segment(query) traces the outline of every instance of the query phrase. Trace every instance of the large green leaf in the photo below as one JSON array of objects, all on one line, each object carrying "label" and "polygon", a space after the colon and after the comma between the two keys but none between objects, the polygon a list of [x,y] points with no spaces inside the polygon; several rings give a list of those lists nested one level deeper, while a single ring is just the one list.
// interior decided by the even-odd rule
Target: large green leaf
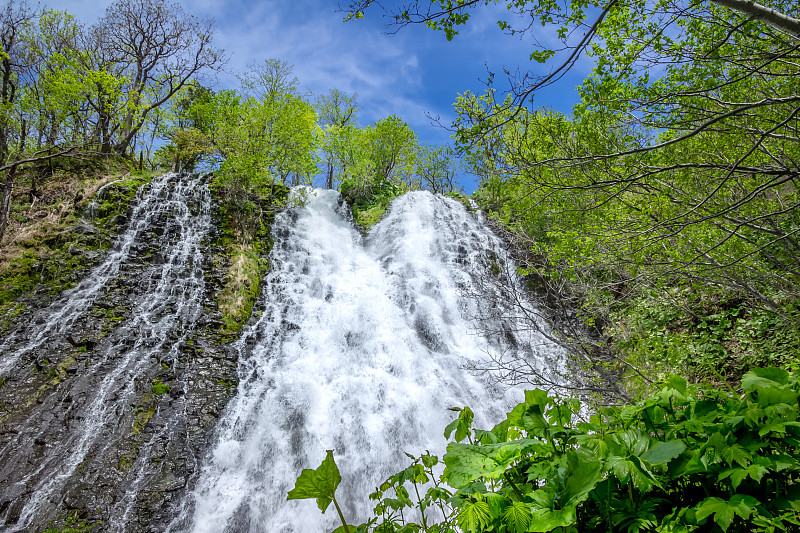
[{"label": "large green leaf", "polygon": [[774,387],[788,384],[789,378],[789,373],[785,370],[773,367],[756,368],[748,372],[743,376],[741,385],[743,390],[750,392],[757,387]]},{"label": "large green leaf", "polygon": [[664,464],[681,455],[686,449],[686,445],[680,440],[671,440],[673,441],[662,442],[658,442],[651,447],[651,448],[641,455],[640,457],[651,464]]},{"label": "large green leaf", "polygon": [[503,515],[503,522],[506,524],[507,530],[513,533],[520,533],[527,530],[531,521],[531,512],[527,505],[522,502],[514,502],[508,506]]},{"label": "large green leaf", "polygon": [[485,501],[474,501],[465,503],[461,508],[457,517],[458,524],[465,532],[474,532],[481,531],[490,523],[491,519],[488,503]]},{"label": "large green leaf", "polygon": [[645,464],[641,462],[638,456],[632,455],[626,457],[612,456],[608,459],[608,466],[610,466],[613,473],[622,484],[630,482],[638,489],[645,492],[650,490],[653,485],[660,486],[659,482],[649,470]]},{"label": "large green leaf", "polygon": [[721,527],[726,532],[737,515],[743,519],[749,518],[753,511],[759,504],[758,500],[750,496],[736,494],[727,502],[719,497],[713,497],[707,498],[700,503],[696,509],[695,517],[700,522],[709,516],[713,514],[715,523]]},{"label": "large green leaf", "polygon": [[576,510],[574,506],[557,510],[542,510],[534,512],[532,516],[528,531],[536,533],[543,533],[551,531],[556,528],[561,527],[566,527],[573,524],[577,521]]},{"label": "large green leaf", "polygon": [[472,445],[456,443],[450,443],[444,456],[445,468],[442,478],[454,488],[460,488],[472,481],[481,478],[487,478],[494,479],[502,477],[506,469],[516,461],[520,459],[522,451],[531,448],[543,446],[535,440],[527,439],[522,439],[515,441],[491,445]]},{"label": "large green leaf", "polygon": [[324,513],[333,499],[336,490],[341,480],[341,476],[333,458],[333,454],[332,450],[327,450],[326,458],[322,462],[319,468],[315,470],[305,468],[297,479],[295,487],[288,494],[287,500],[300,499],[316,498],[320,510]]},{"label": "large green leaf", "polygon": [[561,497],[564,506],[571,506],[575,507],[587,499],[590,492],[602,478],[605,472],[602,462],[594,462],[582,460],[574,451],[567,454],[567,467],[565,471],[565,489]]},{"label": "large green leaf", "polygon": [[782,404],[797,405],[798,393],[787,387],[756,387],[758,403],[762,406],[765,407]]},{"label": "large green leaf", "polygon": [[459,412],[459,417],[446,426],[444,433],[445,438],[449,439],[455,429],[455,440],[459,442],[466,438],[469,434],[474,416],[472,411],[468,406],[463,408],[450,408],[451,411]]}]

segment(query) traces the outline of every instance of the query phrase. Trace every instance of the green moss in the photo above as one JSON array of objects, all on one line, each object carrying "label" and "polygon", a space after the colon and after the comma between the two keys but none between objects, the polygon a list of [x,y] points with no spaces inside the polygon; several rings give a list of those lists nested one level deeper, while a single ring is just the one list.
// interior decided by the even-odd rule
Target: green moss
[{"label": "green moss", "polygon": [[[215,260],[216,264],[228,263],[228,271],[223,281],[223,286],[216,299],[217,306],[222,315],[222,325],[217,332],[223,341],[231,339],[237,335],[246,321],[251,317],[253,306],[261,288],[261,279],[266,274],[269,264],[265,256],[272,250],[273,240],[270,235],[275,213],[285,206],[290,189],[285,186],[277,184],[272,186],[267,196],[255,198],[249,203],[258,202],[258,209],[250,212],[256,212],[260,215],[254,218],[243,213],[241,205],[235,204],[221,196],[220,219],[221,232],[216,244],[224,248],[224,258],[221,254]],[[212,192],[219,196],[220,190],[212,185]],[[247,231],[242,230],[243,224],[249,227]]]},{"label": "green moss", "polygon": [[404,193],[403,189],[393,183],[376,180],[368,186],[358,185],[356,182],[345,180],[340,187],[341,192],[351,207],[355,222],[367,230],[381,219],[393,199]]},{"label": "green moss", "polygon": [[108,249],[117,229],[116,225],[117,215],[125,213],[135,197],[136,190],[151,180],[152,176],[142,175],[128,178],[106,189],[98,214],[93,222],[95,233],[83,231],[74,212],[59,219],[58,223],[43,223],[32,233],[34,237],[24,244],[21,255],[12,261],[5,271],[0,272],[0,315],[5,319],[0,328],[10,326],[9,315],[1,312],[9,307],[13,301],[25,294],[36,290],[51,294],[57,294],[74,287],[80,271],[90,268],[97,260],[89,258],[87,252]]},{"label": "green moss", "polygon": [[353,212],[354,218],[357,223],[366,228],[370,227],[377,223],[385,213],[387,209],[387,205],[378,204],[364,209],[353,208]]},{"label": "green moss", "polygon": [[170,391],[170,388],[168,384],[163,383],[158,379],[154,379],[152,385],[152,393],[156,395],[162,395]]},{"label": "green moss", "polygon": [[78,511],[71,511],[67,516],[62,519],[55,521],[56,523],[60,522],[59,526],[51,523],[49,527],[41,533],[89,533],[96,527],[102,525],[102,522],[89,523],[87,519],[80,518]]},{"label": "green moss", "polygon": [[232,259],[230,268],[225,280],[225,285],[218,298],[218,304],[223,317],[222,334],[233,334],[239,331],[244,323],[251,315],[253,305],[260,289],[260,283],[262,276],[267,272],[266,263],[254,252],[238,249]]},{"label": "green moss", "polygon": [[221,379],[217,379],[217,384],[221,385],[229,389],[237,388],[237,384],[232,381]]},{"label": "green moss", "polygon": [[149,407],[145,407],[141,406],[137,408],[136,416],[135,416],[132,434],[137,436],[145,426],[155,413],[155,406],[151,405]]},{"label": "green moss", "polygon": [[18,317],[23,312],[26,310],[26,306],[21,303],[11,302],[7,302],[3,305],[0,305],[0,330],[0,334],[5,334],[11,331],[15,324],[14,319]]}]

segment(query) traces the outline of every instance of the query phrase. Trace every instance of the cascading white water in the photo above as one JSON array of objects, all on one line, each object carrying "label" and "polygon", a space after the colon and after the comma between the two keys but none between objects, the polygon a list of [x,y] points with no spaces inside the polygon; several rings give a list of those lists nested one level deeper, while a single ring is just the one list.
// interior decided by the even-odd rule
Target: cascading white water
[{"label": "cascading white water", "polygon": [[[5,531],[26,531],[62,499],[65,488],[84,472],[90,474],[92,462],[103,456],[111,442],[130,434],[130,427],[120,427],[121,414],[130,410],[136,387],[150,387],[147,377],[165,361],[174,365],[180,356],[177,346],[190,332],[203,311],[202,304],[204,289],[202,242],[211,228],[211,199],[207,184],[201,180],[170,174],[155,179],[141,196],[124,233],[120,235],[106,261],[92,272],[86,280],[38,315],[44,324],[15,356],[1,351],[9,369],[25,353],[69,333],[76,322],[99,296],[106,285],[119,274],[132,254],[132,246],[156,239],[162,258],[157,264],[136,265],[138,277],[125,280],[139,285],[141,290],[129,301],[130,317],[105,336],[91,352],[84,371],[61,385],[68,406],[56,415],[47,411],[47,403],[35,408],[18,432],[0,451],[0,477],[29,496],[15,523],[6,523],[0,515],[0,527]],[[124,519],[137,489],[138,470],[148,465],[149,457],[142,456],[131,468],[130,498],[123,498],[108,514],[111,521],[106,528],[125,530]],[[30,443],[44,436],[49,440],[45,452],[39,452],[33,460]],[[28,462],[30,467],[21,479],[10,478],[14,464]],[[161,237],[153,234],[156,219],[164,233]]]},{"label": "cascading white water", "polygon": [[383,479],[408,464],[404,452],[418,454],[426,450],[442,455],[444,448],[443,429],[453,416],[448,407],[469,405],[476,410],[476,427],[489,427],[521,397],[521,390],[497,387],[465,370],[465,365],[482,361],[491,350],[517,350],[519,355],[542,361],[559,359],[560,350],[534,331],[521,332],[494,326],[488,328],[470,317],[489,315],[479,308],[492,303],[464,296],[476,288],[475,276],[485,269],[480,258],[489,250],[503,254],[499,240],[457,202],[422,192],[409,193],[394,201],[386,218],[375,227],[366,240],[356,231],[337,192],[316,190],[304,208],[288,210],[276,217],[271,271],[266,280],[263,314],[238,342],[240,382],[238,392],[219,422],[217,442],[180,517],[170,526],[172,531],[217,532],[318,532],[334,530],[337,520],[332,511],[323,517],[312,501],[285,501],[302,468],[316,468],[331,448],[344,478],[337,493],[347,519],[355,524],[367,517],[372,505],[367,496]]},{"label": "cascading white water", "polygon": [[23,356],[38,348],[54,337],[65,334],[91,305],[95,302],[109,282],[117,277],[122,266],[129,257],[135,244],[142,239],[143,233],[152,227],[153,221],[162,216],[173,205],[165,201],[176,178],[176,174],[166,174],[153,180],[149,186],[138,191],[130,221],[123,232],[114,242],[112,252],[79,284],[66,292],[39,315],[43,316],[40,326],[26,343],[11,350],[11,342],[16,340],[12,333],[0,346],[0,377],[8,373]]}]

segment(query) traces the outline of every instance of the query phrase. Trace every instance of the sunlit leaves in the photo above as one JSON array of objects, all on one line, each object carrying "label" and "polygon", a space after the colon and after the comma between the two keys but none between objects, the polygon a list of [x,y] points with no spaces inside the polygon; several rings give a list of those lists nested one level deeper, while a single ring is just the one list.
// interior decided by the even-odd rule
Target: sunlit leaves
[{"label": "sunlit leaves", "polygon": [[[454,409],[459,418],[469,418],[467,443],[451,442],[444,458],[445,469],[440,478],[432,469],[438,460],[428,454],[414,457],[410,466],[387,479],[371,497],[376,502],[373,531],[550,532],[572,527],[579,531],[648,531],[685,532],[714,525],[724,531],[791,530],[800,520],[800,495],[796,483],[800,439],[759,432],[759,427],[746,424],[742,413],[751,408],[757,397],[694,387],[679,378],[670,378],[658,394],[629,406],[599,409],[590,423],[572,420],[581,407],[575,401],[558,399],[542,391],[529,391],[524,401],[490,432],[471,429],[472,411]],[[750,372],[746,377],[749,388],[797,390],[800,386],[794,376],[770,369]],[[796,402],[789,411],[769,416],[763,409],[760,418],[765,424],[791,423],[799,416]],[[413,507],[421,511],[422,522],[411,522],[402,514]],[[442,522],[433,524],[429,510],[437,508]],[[426,491],[418,490],[425,483],[434,484]],[[439,484],[444,481],[456,491],[452,492]],[[793,424],[785,426],[787,433],[795,431]]]},{"label": "sunlit leaves", "polygon": [[446,426],[444,432],[444,437],[448,440],[455,429],[455,434],[454,438],[457,443],[463,440],[469,435],[474,415],[472,411],[468,406],[463,408],[451,408],[451,410],[459,413],[458,418]]},{"label": "sunlit leaves", "polygon": [[288,493],[287,500],[315,498],[319,509],[324,513],[333,500],[336,489],[341,481],[341,476],[337,466],[335,463],[332,450],[327,450],[325,458],[316,470],[308,469],[304,469],[296,481],[295,488]]},{"label": "sunlit leaves", "polygon": [[484,501],[469,501],[462,506],[458,514],[457,520],[460,527],[466,532],[478,532],[483,531],[486,526],[490,523],[490,515],[488,503]]},{"label": "sunlit leaves", "polygon": [[513,463],[517,462],[531,448],[541,449],[541,444],[534,440],[524,439],[523,440],[491,445],[474,445],[454,443],[449,444],[444,459],[446,467],[442,478],[455,488],[461,488],[477,478],[497,479],[503,476],[507,468]]},{"label": "sunlit leaves", "polygon": [[750,496],[742,495],[734,495],[728,502],[718,497],[711,497],[704,500],[696,509],[696,518],[700,523],[707,517],[712,515],[715,522],[726,532],[736,516],[745,519],[749,518],[755,507],[760,503],[756,499]]}]

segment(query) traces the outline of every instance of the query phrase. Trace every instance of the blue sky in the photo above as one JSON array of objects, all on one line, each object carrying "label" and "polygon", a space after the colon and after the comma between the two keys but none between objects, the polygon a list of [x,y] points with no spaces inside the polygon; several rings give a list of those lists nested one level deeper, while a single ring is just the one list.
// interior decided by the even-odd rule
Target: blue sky
[{"label": "blue sky", "polygon": [[[452,41],[448,42],[442,34],[422,27],[407,27],[392,35],[385,33],[388,20],[379,8],[368,12],[365,19],[343,23],[337,0],[197,0],[180,2],[186,11],[197,16],[215,19],[215,44],[226,50],[230,57],[226,70],[232,73],[245,71],[248,64],[276,57],[292,64],[302,85],[315,94],[323,94],[332,88],[358,94],[361,122],[366,125],[391,114],[397,114],[414,129],[422,143],[444,144],[449,141],[449,133],[432,125],[425,113],[440,117],[445,124],[453,119],[452,104],[458,94],[468,90],[482,93],[488,69],[497,72],[497,88],[502,91],[502,67],[527,69],[531,48],[529,38],[508,37],[500,31],[495,22],[506,12],[503,6],[475,12],[469,25]],[[557,85],[536,96],[535,104],[569,112],[577,99],[575,88],[589,71],[590,62],[584,61]],[[111,2],[107,0],[53,0],[43,3],[46,7],[68,11],[86,24],[94,23]],[[221,74],[217,87],[235,87],[237,83],[231,74]],[[475,186],[467,177],[463,184],[470,193]],[[548,35],[540,32],[536,37],[547,43]],[[398,2],[389,0],[382,3],[388,7]]]}]

